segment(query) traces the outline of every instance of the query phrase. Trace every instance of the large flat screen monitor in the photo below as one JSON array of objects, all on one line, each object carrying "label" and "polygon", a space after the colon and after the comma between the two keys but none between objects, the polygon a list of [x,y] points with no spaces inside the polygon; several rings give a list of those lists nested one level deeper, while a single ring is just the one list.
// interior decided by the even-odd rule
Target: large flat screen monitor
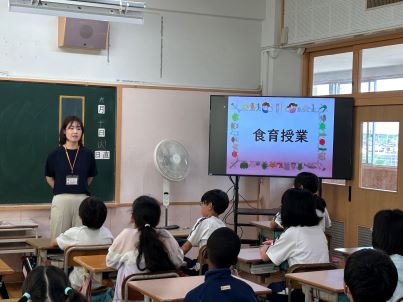
[{"label": "large flat screen monitor", "polygon": [[343,97],[310,97],[234,96],[212,95],[210,99],[210,126],[209,149],[209,175],[235,175],[293,177],[302,172],[311,172],[322,178],[345,179],[352,179],[353,129],[353,98]]}]

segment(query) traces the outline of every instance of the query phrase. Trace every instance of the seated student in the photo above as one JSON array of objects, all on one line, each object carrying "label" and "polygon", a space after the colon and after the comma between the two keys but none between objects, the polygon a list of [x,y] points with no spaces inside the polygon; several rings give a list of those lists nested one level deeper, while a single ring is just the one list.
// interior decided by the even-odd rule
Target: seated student
[{"label": "seated student", "polygon": [[257,302],[256,297],[251,287],[247,284],[231,275],[230,267],[236,264],[241,245],[240,240],[236,233],[227,227],[223,227],[215,230],[211,235],[207,241],[207,251],[206,255],[209,268],[205,275],[205,282],[187,293],[184,302],[191,302],[195,301],[202,302],[212,301],[229,302],[237,301],[238,302]]},{"label": "seated student", "polygon": [[174,237],[166,229],[156,229],[160,219],[161,211],[160,205],[154,198],[147,196],[140,196],[133,202],[132,209],[132,220],[135,224],[135,228],[126,228],[117,236],[109,250],[106,259],[106,264],[118,270],[114,297],[113,301],[122,301],[122,284],[125,278],[130,275],[136,273],[156,272],[163,271],[174,270],[180,267],[183,263],[183,253]]},{"label": "seated student", "polygon": [[[300,172],[296,177],[294,181],[294,188],[307,190],[313,194],[315,198],[317,203],[317,207],[316,212],[318,216],[324,218],[320,221],[320,225],[324,232],[326,228],[331,227],[331,221],[328,212],[326,208],[326,204],[325,200],[316,194],[318,190],[319,184],[319,178],[315,174],[308,172]],[[274,220],[271,220],[269,225],[273,228],[281,228],[283,227],[282,223],[281,214],[277,213]]]},{"label": "seated student", "polygon": [[[265,241],[263,246],[260,249],[260,254],[263,261],[270,261],[279,266],[282,262],[287,261],[289,266],[296,264],[325,263],[329,263],[329,255],[327,241],[326,237],[322,229],[319,225],[321,218],[316,215],[316,202],[312,193],[308,191],[299,189],[288,189],[282,196],[281,216],[283,225],[285,229],[277,241],[273,242],[272,240]],[[280,292],[285,289],[285,282],[269,284],[274,294]],[[273,295],[269,297],[270,301],[283,300],[284,297],[277,297]],[[294,299],[301,299],[303,294],[294,290],[292,294],[300,296]]]},{"label": "seated student", "polygon": [[[396,268],[389,256],[380,250],[370,249],[363,249],[352,254],[347,259],[344,272],[345,292],[351,302],[387,302],[392,296],[396,287],[398,276]],[[395,299],[390,301],[396,302]]]},{"label": "seated student", "polygon": [[[88,197],[81,202],[79,209],[79,215],[82,220],[83,226],[73,227],[61,234],[56,239],[57,243],[60,249],[64,250],[68,247],[74,245],[80,245],[111,244],[113,241],[113,236],[108,228],[103,226],[107,216],[107,209],[104,203],[95,197]],[[80,289],[83,284],[84,278],[84,269],[80,267],[74,267],[73,271],[70,274],[69,278],[73,288]],[[93,279],[93,288],[98,287],[102,284],[96,283]]]},{"label": "seated student", "polygon": [[55,301],[59,302],[63,301],[74,302],[87,302],[86,298],[77,291],[72,289],[68,279],[63,270],[53,266],[38,266],[29,273],[24,281],[21,289],[23,296],[17,302],[36,302]]},{"label": "seated student", "polygon": [[373,223],[372,242],[373,247],[381,250],[388,254],[396,267],[398,274],[398,281],[397,286],[393,295],[389,301],[394,302],[403,296],[403,211],[397,209],[391,210],[380,210],[374,217]]},{"label": "seated student", "polygon": [[[227,194],[221,190],[216,189],[205,192],[200,201],[201,209],[201,213],[202,217],[197,220],[190,233],[185,243],[181,247],[185,255],[193,246],[201,248],[206,245],[208,238],[216,229],[227,226],[225,224],[218,216],[226,210],[229,204],[229,199]],[[191,260],[187,258],[187,268],[182,269],[186,274],[193,275],[198,274],[199,267],[197,265],[197,260]],[[195,265],[195,269],[191,269],[194,267]]]}]

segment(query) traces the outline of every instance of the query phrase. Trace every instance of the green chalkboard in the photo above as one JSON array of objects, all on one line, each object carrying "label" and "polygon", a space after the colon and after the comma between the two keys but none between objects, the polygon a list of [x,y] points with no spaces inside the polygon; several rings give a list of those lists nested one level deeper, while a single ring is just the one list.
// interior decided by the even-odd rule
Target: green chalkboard
[{"label": "green chalkboard", "polygon": [[58,138],[60,121],[63,117],[72,113],[82,116],[85,128],[84,145],[94,152],[97,163],[98,173],[90,187],[91,194],[100,198],[105,201],[114,200],[115,181],[116,135],[116,87],[108,87],[26,82],[8,81],[0,81],[0,204],[25,204],[50,203],[52,199],[52,191],[46,182],[44,172],[45,164],[48,154],[58,146]]}]

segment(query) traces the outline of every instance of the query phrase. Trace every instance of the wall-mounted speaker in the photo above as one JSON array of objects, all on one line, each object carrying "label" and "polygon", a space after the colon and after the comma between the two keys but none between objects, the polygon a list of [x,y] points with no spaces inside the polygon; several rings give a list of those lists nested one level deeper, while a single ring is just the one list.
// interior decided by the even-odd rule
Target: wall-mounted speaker
[{"label": "wall-mounted speaker", "polygon": [[88,20],[73,18],[59,17],[58,40],[58,46],[68,48],[95,49],[105,49],[107,45],[107,41],[109,29],[109,22],[103,21]]}]

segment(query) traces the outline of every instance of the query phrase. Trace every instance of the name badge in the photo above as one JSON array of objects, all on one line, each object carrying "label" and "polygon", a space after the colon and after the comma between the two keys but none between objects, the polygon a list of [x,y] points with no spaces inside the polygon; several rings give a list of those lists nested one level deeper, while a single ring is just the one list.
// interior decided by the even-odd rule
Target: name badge
[{"label": "name badge", "polygon": [[66,178],[66,185],[70,186],[71,185],[78,185],[78,175],[67,175]]}]

